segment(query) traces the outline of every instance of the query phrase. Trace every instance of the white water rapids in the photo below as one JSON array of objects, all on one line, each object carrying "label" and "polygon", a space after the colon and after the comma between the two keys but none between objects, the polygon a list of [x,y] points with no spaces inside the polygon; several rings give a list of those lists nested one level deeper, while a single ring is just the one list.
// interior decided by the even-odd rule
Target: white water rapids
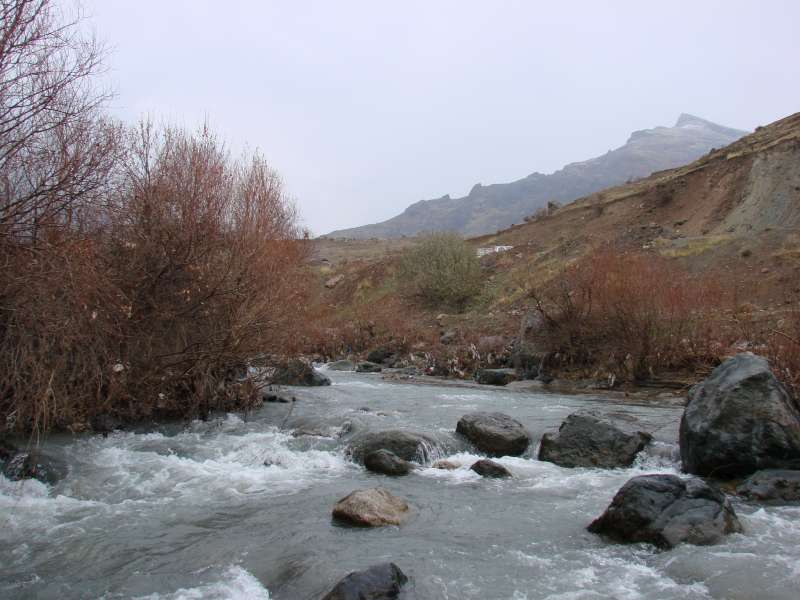
[{"label": "white water rapids", "polygon": [[[586,525],[603,511],[619,487],[633,475],[658,472],[678,473],[674,450],[680,409],[614,404],[602,399],[526,393],[462,386],[416,385],[382,381],[380,376],[330,372],[334,386],[291,390],[298,400],[282,430],[290,405],[272,403],[245,419],[234,415],[146,433],[118,432],[108,436],[50,436],[43,448],[70,465],[66,479],[51,487],[36,481],[12,482],[0,476],[0,598],[209,599],[319,599],[346,573],[383,561],[394,561],[411,579],[400,598],[426,600],[453,599],[792,599],[800,598],[800,506],[761,506],[735,501],[734,506],[746,530],[713,547],[683,545],[665,553],[646,545],[613,545],[585,531]],[[485,480],[467,469],[479,456],[452,434],[459,416],[474,410],[500,410],[525,423],[537,443],[544,431],[556,428],[567,414],[586,406],[639,420],[656,434],[656,443],[642,454],[633,468],[612,470],[568,469],[536,460],[533,446],[525,457],[497,459],[515,474],[512,480]],[[369,473],[348,460],[343,451],[349,439],[361,431],[400,428],[427,433],[442,440],[441,455],[464,466],[452,472],[427,467],[406,477],[393,479]],[[335,501],[354,489],[382,485],[411,504],[414,517],[404,526],[371,530],[342,527],[329,517]]]}]

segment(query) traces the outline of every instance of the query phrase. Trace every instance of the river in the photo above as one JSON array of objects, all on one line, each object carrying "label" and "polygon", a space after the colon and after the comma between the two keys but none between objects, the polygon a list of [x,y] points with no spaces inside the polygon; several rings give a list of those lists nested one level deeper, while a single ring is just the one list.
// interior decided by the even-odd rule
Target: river
[{"label": "river", "polygon": [[[619,487],[632,476],[647,473],[678,473],[676,438],[680,409],[615,403],[598,398],[525,393],[463,385],[424,385],[383,381],[379,375],[329,372],[332,387],[292,389],[296,404],[268,404],[246,419],[234,415],[142,433],[120,432],[103,436],[49,436],[43,449],[69,463],[69,475],[51,488],[37,481],[13,482],[0,476],[0,597],[7,599],[246,599],[299,600],[321,598],[346,572],[393,560],[411,579],[400,598],[426,600],[453,599],[755,599],[800,597],[800,506],[766,507],[734,501],[745,530],[712,547],[681,546],[666,552],[644,545],[609,544],[584,528],[604,510]],[[467,468],[479,457],[452,433],[460,416],[475,409],[503,411],[524,423],[537,443],[544,431],[554,429],[572,411],[588,407],[641,421],[657,438],[629,470],[568,469],[535,460],[535,446],[524,457],[497,459],[515,474],[511,480],[484,480]],[[401,479],[372,474],[347,460],[343,450],[351,436],[366,430],[404,428],[431,434],[443,442],[434,453],[464,465],[451,472],[427,467]],[[361,529],[340,526],[330,519],[334,502],[356,489],[381,485],[409,502],[414,517],[400,528]]]}]

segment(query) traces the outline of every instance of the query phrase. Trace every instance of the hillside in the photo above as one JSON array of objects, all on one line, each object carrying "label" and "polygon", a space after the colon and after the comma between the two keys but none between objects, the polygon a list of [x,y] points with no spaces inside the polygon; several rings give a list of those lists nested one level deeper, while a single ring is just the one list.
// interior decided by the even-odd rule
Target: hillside
[{"label": "hillside", "polygon": [[[699,280],[720,281],[722,293],[716,303],[719,316],[728,323],[732,338],[759,339],[756,329],[768,333],[794,314],[800,315],[800,127],[800,112],[767,126],[688,165],[655,173],[642,179],[585,196],[554,211],[493,234],[469,239],[475,249],[497,246],[507,247],[480,259],[486,277],[484,292],[464,314],[451,314],[419,306],[399,295],[396,266],[399,254],[415,242],[412,238],[390,242],[346,240],[321,240],[317,242],[316,265],[310,267],[318,276],[314,321],[321,339],[307,343],[307,351],[333,351],[343,339],[350,352],[395,339],[446,357],[455,365],[485,336],[511,341],[519,334],[521,317],[531,309],[529,289],[546,284],[565,269],[603,246],[665,260]],[[446,331],[455,331],[462,345],[440,346],[439,335]],[[739,322],[733,313],[746,306],[747,320]],[[335,278],[336,286],[323,285]]]},{"label": "hillside", "polygon": [[624,145],[597,158],[570,164],[551,174],[534,173],[511,183],[486,185],[476,184],[465,198],[444,197],[432,200],[424,200],[411,205],[401,214],[381,223],[332,232],[325,237],[338,238],[391,238],[416,235],[427,230],[454,231],[469,236],[486,234],[521,222],[551,201],[566,203],[600,190],[648,175],[655,171],[677,167],[695,160],[713,148],[724,147],[747,133],[724,127],[690,115],[682,114],[673,127],[660,127],[634,132]]}]

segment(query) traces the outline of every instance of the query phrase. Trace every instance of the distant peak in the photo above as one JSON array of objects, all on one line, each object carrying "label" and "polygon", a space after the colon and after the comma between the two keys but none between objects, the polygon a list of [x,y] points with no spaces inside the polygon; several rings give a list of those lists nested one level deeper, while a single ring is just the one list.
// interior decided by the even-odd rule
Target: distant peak
[{"label": "distant peak", "polygon": [[686,113],[682,113],[678,118],[675,127],[681,127],[695,125],[708,126],[706,125],[713,124],[708,121],[699,117]]}]

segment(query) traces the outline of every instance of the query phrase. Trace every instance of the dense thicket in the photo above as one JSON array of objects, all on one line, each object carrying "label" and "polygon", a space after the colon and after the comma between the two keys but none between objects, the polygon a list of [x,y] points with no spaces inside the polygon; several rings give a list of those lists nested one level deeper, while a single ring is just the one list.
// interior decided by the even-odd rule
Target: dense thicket
[{"label": "dense thicket", "polygon": [[281,180],[258,155],[234,160],[207,127],[195,132],[144,123],[130,130],[111,122],[101,114],[105,95],[96,91],[92,77],[101,61],[96,43],[79,37],[76,20],[65,20],[49,0],[0,0],[2,23],[0,34],[0,413],[0,428],[41,431],[53,427],[84,428],[110,416],[123,419],[198,415],[215,408],[245,408],[255,400],[254,383],[245,377],[247,360],[281,345],[297,315],[300,270],[305,250],[292,205],[283,191]]}]

